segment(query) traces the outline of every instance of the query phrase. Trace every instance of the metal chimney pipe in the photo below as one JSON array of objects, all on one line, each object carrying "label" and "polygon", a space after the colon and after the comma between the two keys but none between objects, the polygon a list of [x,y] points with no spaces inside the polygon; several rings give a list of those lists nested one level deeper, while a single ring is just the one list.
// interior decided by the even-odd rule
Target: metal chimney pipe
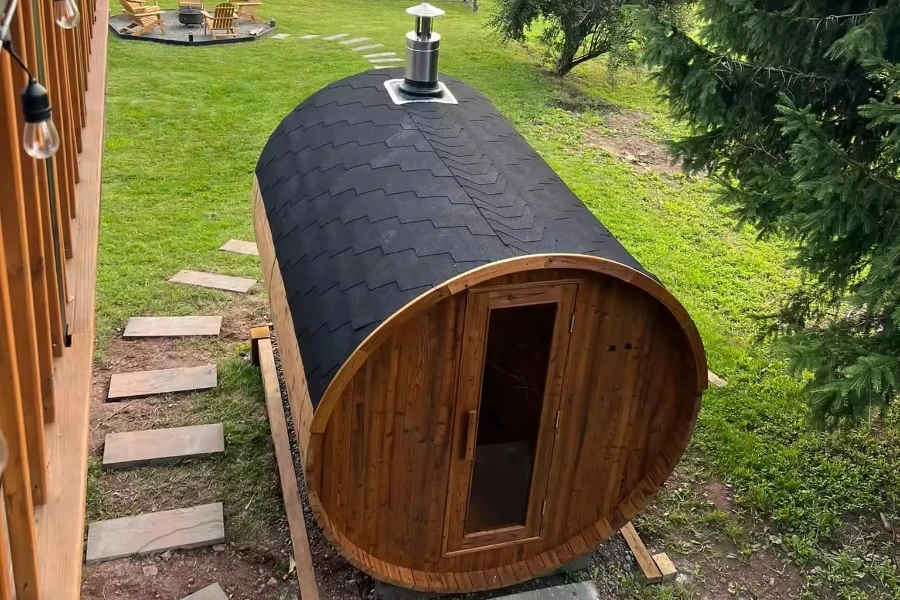
[{"label": "metal chimney pipe", "polygon": [[416,17],[414,30],[407,33],[406,37],[407,55],[404,78],[399,87],[402,92],[416,96],[436,97],[442,95],[442,89],[438,80],[438,61],[441,35],[433,31],[432,22],[433,18],[444,15],[444,11],[427,3],[423,3],[405,10],[409,14]]}]

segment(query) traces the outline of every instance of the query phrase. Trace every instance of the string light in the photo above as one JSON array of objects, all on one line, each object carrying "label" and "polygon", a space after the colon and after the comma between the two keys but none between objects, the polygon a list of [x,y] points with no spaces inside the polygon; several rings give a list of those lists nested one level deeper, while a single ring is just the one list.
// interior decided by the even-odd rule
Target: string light
[{"label": "string light", "polygon": [[54,14],[54,18],[57,25],[64,29],[74,29],[79,24],[81,16],[75,0],[53,0]]},{"label": "string light", "polygon": [[[38,159],[46,159],[55,154],[60,144],[59,134],[51,117],[51,107],[47,90],[36,79],[23,61],[13,49],[10,37],[10,25],[18,4],[18,0],[11,0],[6,9],[3,19],[0,23],[0,47],[7,52],[28,76],[28,82],[21,94],[23,117],[25,124],[23,132],[23,149],[28,155]],[[61,27],[69,29],[74,28],[80,20],[80,14],[73,0],[54,0],[54,11],[56,23]],[[60,8],[60,4],[67,5]]]}]

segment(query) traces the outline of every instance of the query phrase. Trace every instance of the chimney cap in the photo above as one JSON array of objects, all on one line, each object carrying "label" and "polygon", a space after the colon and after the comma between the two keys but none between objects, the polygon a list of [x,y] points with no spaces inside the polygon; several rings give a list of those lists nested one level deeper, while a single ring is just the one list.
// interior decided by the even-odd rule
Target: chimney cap
[{"label": "chimney cap", "polygon": [[428,18],[432,18],[444,15],[445,11],[426,2],[406,9],[406,13],[417,17]]}]

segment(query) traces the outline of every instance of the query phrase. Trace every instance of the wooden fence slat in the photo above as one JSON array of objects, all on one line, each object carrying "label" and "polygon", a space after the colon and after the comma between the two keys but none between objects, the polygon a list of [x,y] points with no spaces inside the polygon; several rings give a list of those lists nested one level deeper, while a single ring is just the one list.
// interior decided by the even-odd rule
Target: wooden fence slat
[{"label": "wooden fence slat", "polygon": [[[29,200],[24,202],[29,260],[33,301],[41,399],[44,422],[52,422],[54,418],[53,393],[53,359],[50,323],[49,300],[47,286],[47,262],[44,251],[42,207],[48,204],[45,163],[27,155],[20,147],[20,156],[23,169],[23,197]],[[28,64],[37,65],[33,12],[31,2],[22,2],[16,16],[19,46]],[[24,127],[24,121],[21,111],[17,111],[17,124],[20,132]],[[28,78],[21,72],[18,84],[25,86]],[[43,187],[39,182],[43,178]]]},{"label": "wooden fence slat", "polygon": [[[4,497],[9,524],[9,540],[16,591],[18,600],[37,600],[39,596],[39,577],[36,550],[36,541],[30,479],[22,407],[22,395],[19,378],[18,344],[13,344],[17,336],[13,331],[12,304],[17,299],[11,292],[6,276],[10,271],[4,251],[13,244],[0,244],[0,427],[7,441],[9,451],[7,467],[2,477]],[[17,151],[12,151],[11,146],[17,146],[19,142],[15,119],[16,102],[12,85],[10,57],[3,52],[0,56],[0,81],[2,88],[0,95],[0,131],[6,131],[7,143],[0,143],[0,169],[9,169],[11,173],[2,173],[0,179],[14,184],[0,187],[0,207],[11,205],[16,188],[21,192],[20,168]],[[9,211],[3,210],[0,214],[0,231],[7,231],[4,221]],[[17,287],[23,288],[20,276]]]},{"label": "wooden fence slat", "polygon": [[[67,72],[62,45],[62,32],[54,21],[52,12],[48,10],[41,15],[46,46],[45,61],[49,68],[47,74],[54,121],[59,131],[61,142],[60,150],[53,158],[58,177],[56,212],[56,220],[62,242],[63,253],[66,258],[72,258],[72,241],[70,208],[74,201],[74,177],[69,156],[74,153],[73,130],[70,104],[68,97]],[[64,287],[67,280],[63,277]]]},{"label": "wooden fence slat", "polygon": [[17,120],[18,104],[15,100],[11,65],[7,56],[0,75],[0,81],[6,91],[0,106],[0,121],[8,130],[9,144],[0,144],[0,170],[7,168],[10,172],[0,175],[0,180],[6,182],[0,191],[0,233],[6,257],[6,273],[11,303],[13,334],[18,361],[19,381],[23,403],[22,410],[24,418],[33,497],[36,504],[44,504],[46,487],[44,449],[43,412],[41,402],[36,330],[26,229],[25,206],[19,150],[20,144]]}]

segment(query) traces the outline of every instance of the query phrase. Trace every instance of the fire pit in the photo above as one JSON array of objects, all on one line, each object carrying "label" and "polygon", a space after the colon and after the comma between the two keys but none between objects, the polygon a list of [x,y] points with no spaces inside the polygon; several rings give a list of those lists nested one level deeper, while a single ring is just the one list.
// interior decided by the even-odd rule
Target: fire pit
[{"label": "fire pit", "polygon": [[204,21],[204,15],[202,10],[197,8],[186,7],[178,10],[178,20],[181,24],[189,27],[202,25]]}]

